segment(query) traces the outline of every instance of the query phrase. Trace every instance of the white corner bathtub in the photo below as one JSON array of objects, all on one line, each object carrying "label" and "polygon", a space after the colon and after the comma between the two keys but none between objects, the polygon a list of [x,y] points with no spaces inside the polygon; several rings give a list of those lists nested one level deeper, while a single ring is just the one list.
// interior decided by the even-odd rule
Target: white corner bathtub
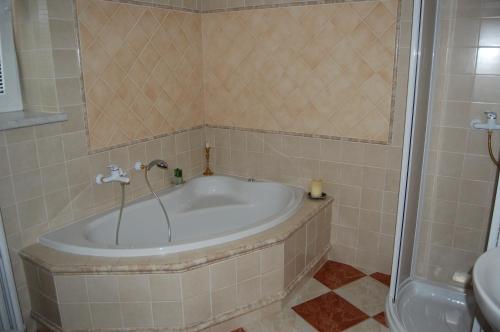
[{"label": "white corner bathtub", "polygon": [[39,242],[54,249],[65,252],[84,255],[119,257],[130,257],[169,254],[216,245],[250,236],[271,228],[281,223],[298,210],[302,203],[304,190],[296,187],[270,182],[252,182],[224,176],[197,177],[178,188],[162,191],[159,195],[167,210],[172,228],[172,242],[168,243],[168,227],[159,204],[152,196],[129,204],[125,207],[120,230],[119,245],[115,246],[115,238],[118,215],[118,210],[88,218],[41,236]]}]

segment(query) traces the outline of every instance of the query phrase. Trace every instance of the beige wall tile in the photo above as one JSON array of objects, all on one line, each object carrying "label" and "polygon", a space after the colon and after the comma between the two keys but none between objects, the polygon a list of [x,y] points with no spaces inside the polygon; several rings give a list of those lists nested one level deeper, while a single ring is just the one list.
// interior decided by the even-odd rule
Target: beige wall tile
[{"label": "beige wall tile", "polygon": [[218,315],[236,309],[237,305],[237,288],[235,284],[234,285],[216,290],[216,291],[212,292],[212,300],[213,314]]},{"label": "beige wall tile", "polygon": [[18,204],[19,218],[20,224],[22,229],[25,230],[31,227],[44,223],[47,219],[44,201],[42,197],[32,199]]},{"label": "beige wall tile", "polygon": [[4,146],[0,146],[0,177],[2,177],[7,176],[11,174],[10,165],[10,161],[9,163],[7,148]]},{"label": "beige wall tile", "polygon": [[119,295],[118,282],[118,277],[110,275],[106,276],[86,276],[86,280],[88,292],[89,302],[118,302],[120,299]]},{"label": "beige wall tile", "polygon": [[85,132],[81,131],[80,132],[76,132],[64,135],[63,138],[63,143],[65,158],[66,160],[70,160],[85,156],[87,153],[87,141],[86,137]]},{"label": "beige wall tile", "polygon": [[210,280],[211,284],[210,287],[212,291],[216,290],[236,284],[236,259],[232,259],[230,260],[226,260],[219,263],[214,264],[210,266]]},{"label": "beige wall tile", "polygon": [[57,295],[58,302],[62,304],[67,303],[85,303],[89,301],[87,293],[86,282],[84,276],[56,276],[55,280]]},{"label": "beige wall tile", "polygon": [[175,274],[153,274],[149,276],[149,284],[150,282],[152,301],[181,301],[181,293],[180,280],[179,275]]},{"label": "beige wall tile", "polygon": [[192,270],[182,273],[181,279],[182,289],[182,295],[183,299],[187,299],[201,294],[209,291],[209,267],[203,267],[201,268]]},{"label": "beige wall tile", "polygon": [[9,158],[11,165],[13,174],[15,174],[33,170],[39,168],[39,163],[37,155],[36,145],[34,141],[25,141],[18,143],[12,144],[8,146]]},{"label": "beige wall tile", "polygon": [[238,283],[245,280],[256,277],[260,274],[260,251],[256,251],[249,254],[244,255],[237,258],[237,279]]},{"label": "beige wall tile", "polygon": [[151,301],[151,291],[149,283],[149,279],[147,275],[123,275],[118,277],[118,283],[120,299],[123,303],[124,302]]},{"label": "beige wall tile", "polygon": [[91,325],[90,308],[88,303],[84,304],[68,304],[59,305],[59,309],[61,317],[61,324],[64,329],[90,329]]},{"label": "beige wall tile", "polygon": [[153,316],[152,307],[151,303],[121,303],[121,311],[123,319],[123,325],[131,328],[135,327],[144,328],[153,327]]},{"label": "beige wall tile", "polygon": [[54,301],[57,299],[55,282],[53,277],[52,274],[42,269],[38,269],[38,274],[40,290],[41,293],[50,299]]},{"label": "beige wall tile", "polygon": [[184,300],[183,304],[184,324],[188,325],[193,325],[197,323],[205,321],[211,317],[212,311],[211,313],[210,297],[208,293],[199,293],[195,296]]},{"label": "beige wall tile", "polygon": [[261,295],[261,277],[260,276],[250,279],[237,283],[237,302],[238,306],[243,306],[251,303],[259,299]]},{"label": "beige wall tile", "polygon": [[182,306],[181,302],[153,302],[152,304],[154,327],[177,327],[182,326],[182,319],[183,321],[182,312]]},{"label": "beige wall tile", "polygon": [[279,245],[274,245],[261,251],[261,265],[260,270],[262,274],[274,270],[283,266],[284,260],[284,244],[277,244]]},{"label": "beige wall tile", "polygon": [[121,312],[119,303],[91,303],[90,308],[92,316],[92,323],[93,327],[98,329],[115,328],[119,328],[123,327]]},{"label": "beige wall tile", "polygon": [[342,145],[341,147],[341,142],[337,140],[330,140],[322,139],[320,145],[320,157],[322,160],[333,161],[341,161],[341,151]]},{"label": "beige wall tile", "polygon": [[63,149],[62,140],[60,136],[54,136],[52,137],[43,138],[37,140],[37,145],[39,160],[40,167],[48,166],[59,163],[64,161],[64,154]]},{"label": "beige wall tile", "polygon": [[268,296],[276,294],[282,291],[284,287],[284,269],[277,269],[262,275],[262,296]]},{"label": "beige wall tile", "polygon": [[14,204],[16,200],[14,193],[13,182],[13,177],[9,176],[7,177],[0,178],[0,207],[5,207]]}]

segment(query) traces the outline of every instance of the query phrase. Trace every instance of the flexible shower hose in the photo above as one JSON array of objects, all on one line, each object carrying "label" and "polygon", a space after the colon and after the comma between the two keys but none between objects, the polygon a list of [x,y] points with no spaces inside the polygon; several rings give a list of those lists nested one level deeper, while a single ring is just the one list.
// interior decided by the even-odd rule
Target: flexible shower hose
[{"label": "flexible shower hose", "polygon": [[147,168],[144,168],[145,180],[148,187],[151,192],[156,198],[158,201],[160,205],[166,220],[168,227],[168,241],[171,242],[171,235],[172,235],[170,222],[166,209],[163,203],[157,194],[153,189],[149,181],[148,176],[148,172]]},{"label": "flexible shower hose", "polygon": [[492,147],[492,131],[490,130],[488,130],[488,151],[491,159],[495,165],[499,168],[500,168],[500,161],[497,160],[494,155]]},{"label": "flexible shower hose", "polygon": [[125,183],[120,183],[121,187],[121,202],[119,214],[117,227],[116,229],[115,244],[118,245],[119,243],[119,232],[122,218],[124,206],[125,198]]}]

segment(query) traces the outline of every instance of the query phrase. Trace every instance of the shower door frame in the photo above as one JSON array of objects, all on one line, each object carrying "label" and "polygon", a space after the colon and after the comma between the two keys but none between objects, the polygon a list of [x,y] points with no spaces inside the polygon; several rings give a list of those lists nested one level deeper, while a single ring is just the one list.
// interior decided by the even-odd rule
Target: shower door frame
[{"label": "shower door frame", "polygon": [[[417,243],[416,238],[419,231],[419,225],[418,220],[425,182],[422,175],[422,171],[425,167],[429,142],[429,134],[427,130],[430,126],[432,107],[432,88],[434,84],[433,70],[434,66],[434,51],[436,47],[436,32],[439,27],[438,23],[439,13],[437,9],[437,0],[414,0],[413,5],[410,56],[403,144],[402,153],[400,183],[396,224],[394,248],[389,296],[393,303],[396,298],[398,289],[407,281],[413,279],[415,266],[413,258]],[[424,31],[427,27],[421,24],[428,9],[434,15],[431,29]],[[414,227],[413,234],[404,228],[410,218],[414,218],[414,224],[408,226]],[[410,236],[411,243],[404,248],[403,237]],[[403,254],[407,254],[405,258],[411,257],[410,262],[401,263]],[[428,81],[428,85],[419,84],[422,75]],[[416,129],[422,131],[416,140],[414,134]],[[418,189],[412,191],[411,185],[415,186],[418,182]],[[412,202],[409,196],[413,196],[416,202]],[[430,41],[428,37],[430,32],[432,33]],[[409,218],[408,210],[412,213]],[[421,158],[419,166],[419,157]]]}]

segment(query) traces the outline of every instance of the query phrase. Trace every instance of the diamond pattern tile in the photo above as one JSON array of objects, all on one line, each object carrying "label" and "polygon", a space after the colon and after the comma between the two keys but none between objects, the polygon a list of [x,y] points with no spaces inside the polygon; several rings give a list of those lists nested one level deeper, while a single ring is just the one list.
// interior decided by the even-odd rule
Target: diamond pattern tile
[{"label": "diamond pattern tile", "polygon": [[379,272],[368,276],[348,265],[328,260],[320,270],[322,278],[326,280],[335,280],[343,286],[332,290],[313,278],[294,291],[294,295],[279,312],[264,317],[260,320],[244,323],[241,328],[247,331],[290,332],[339,331],[352,332],[388,332],[387,324],[385,320],[384,309],[381,299],[385,299],[389,288],[371,276],[383,275],[386,279],[390,277]]},{"label": "diamond pattern tile", "polygon": [[390,275],[385,274],[378,272],[376,272],[370,275],[370,276],[375,279],[389,287],[390,285],[391,279]]},{"label": "diamond pattern tile", "polygon": [[385,315],[385,312],[382,312],[378,314],[374,316],[373,315],[373,319],[377,321],[381,324],[387,327],[388,326],[387,323]]},{"label": "diamond pattern tile", "polygon": [[96,150],[196,126],[203,123],[201,32],[201,20],[200,15],[185,12],[146,7],[99,0],[79,0],[77,4],[83,73],[87,103],[88,123],[91,149]]},{"label": "diamond pattern tile", "polygon": [[331,332],[342,331],[369,318],[367,315],[345,300],[333,292],[329,292],[314,299],[293,307],[293,310],[297,313],[320,332]]},{"label": "diamond pattern tile", "polygon": [[375,320],[373,319],[368,319],[344,331],[347,332],[389,332],[389,329]]},{"label": "diamond pattern tile", "polygon": [[357,280],[334,290],[334,292],[361,310],[368,315],[372,316],[384,311],[385,300],[387,295],[387,287],[369,276]]},{"label": "diamond pattern tile", "polygon": [[394,44],[396,13],[396,0],[305,6],[297,6],[258,10],[235,11],[203,15],[203,37],[206,120],[207,124],[324,135],[383,141],[388,140],[394,53]]},{"label": "diamond pattern tile", "polygon": [[320,282],[313,278],[311,278],[307,283],[303,285],[301,291],[294,296],[289,301],[286,306],[288,307],[292,307],[296,305],[307,301],[331,291],[331,289],[327,287]]},{"label": "diamond pattern tile", "polygon": [[221,125],[381,141],[388,141],[395,40],[396,0],[327,4],[312,6],[298,6],[204,14],[198,14],[98,0],[78,0],[77,4],[83,73],[87,105],[89,137],[92,150],[110,147],[202,124]]},{"label": "diamond pattern tile", "polygon": [[319,281],[326,286],[333,290],[347,284],[366,276],[364,273],[356,269],[349,265],[333,261],[327,261],[321,268],[314,276],[315,279]]}]

